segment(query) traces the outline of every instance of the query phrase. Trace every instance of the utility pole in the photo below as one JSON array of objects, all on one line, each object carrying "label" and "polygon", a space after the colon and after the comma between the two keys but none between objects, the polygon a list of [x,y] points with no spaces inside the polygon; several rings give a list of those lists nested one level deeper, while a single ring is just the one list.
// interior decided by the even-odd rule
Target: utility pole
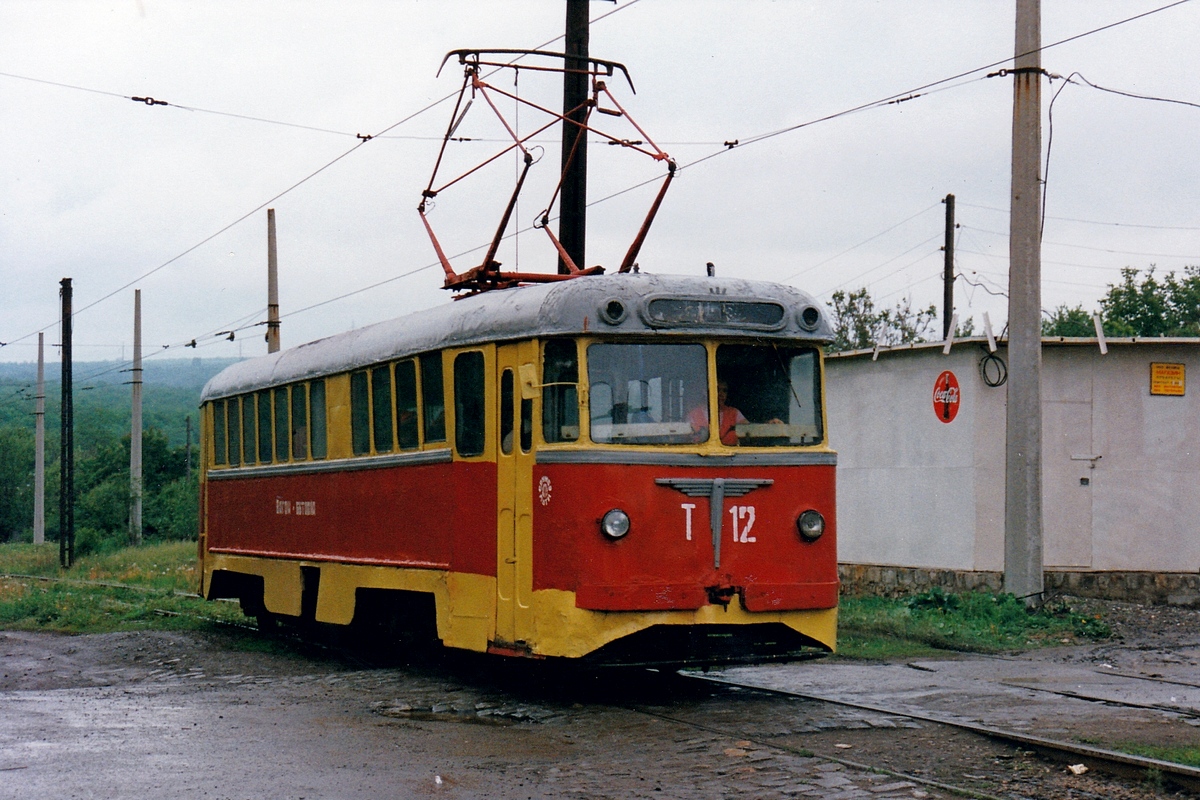
[{"label": "utility pole", "polygon": [[185,452],[186,456],[185,467],[185,476],[190,479],[191,475],[192,451],[191,445],[192,427],[192,422],[191,417],[189,414],[186,418],[186,445]]},{"label": "utility pole", "polygon": [[62,355],[61,364],[61,404],[59,533],[60,567],[70,568],[74,560],[74,479],[72,345],[72,278],[63,278],[60,283],[60,293],[62,305],[61,332]]},{"label": "utility pole", "polygon": [[38,351],[37,384],[35,402],[35,466],[33,534],[34,544],[43,544],[45,540],[45,393],[44,366],[44,332],[38,332]]},{"label": "utility pole", "polygon": [[133,546],[142,545],[142,496],[143,482],[142,459],[142,357],[141,334],[141,302],[140,289],[135,289],[132,388],[131,434],[130,449],[130,502],[129,525],[130,541]]},{"label": "utility pole", "polygon": [[1040,0],[1017,0],[1013,107],[1012,180],[1010,210],[1009,337],[1009,378],[1007,385],[1006,485],[1004,590],[1025,599],[1027,606],[1039,603],[1043,589],[1042,448],[1040,255],[1041,127]]},{"label": "utility pole", "polygon": [[[563,174],[560,201],[559,238],[563,248],[578,268],[585,268],[585,251],[587,187],[587,130],[581,126],[586,122],[590,95],[589,76],[589,0],[566,0],[565,69],[563,83],[563,113],[567,120],[563,124],[562,147],[562,166]],[[560,256],[558,272],[565,275],[569,271]]]},{"label": "utility pole", "polygon": [[266,338],[269,354],[280,351],[280,331],[278,289],[278,271],[276,241],[275,210],[270,207],[267,211],[268,229],[268,314]]},{"label": "utility pole", "polygon": [[950,336],[954,310],[954,240],[955,218],[955,198],[954,194],[948,194],[943,201],[946,207],[945,220],[944,258],[943,341]]}]

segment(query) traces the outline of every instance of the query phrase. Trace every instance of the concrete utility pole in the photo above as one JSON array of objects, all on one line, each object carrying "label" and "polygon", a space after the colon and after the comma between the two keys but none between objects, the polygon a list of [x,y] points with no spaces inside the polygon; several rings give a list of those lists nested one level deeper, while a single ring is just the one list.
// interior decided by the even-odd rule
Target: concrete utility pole
[{"label": "concrete utility pole", "polygon": [[38,332],[38,351],[37,384],[35,402],[35,468],[33,536],[35,544],[43,544],[45,540],[45,393],[44,366],[44,333]]},{"label": "concrete utility pole", "polygon": [[63,278],[60,283],[60,292],[62,305],[61,318],[61,403],[59,531],[60,566],[64,568],[72,567],[74,557],[74,504],[73,392],[72,317],[72,278]]},{"label": "concrete utility pole", "polygon": [[949,338],[954,314],[954,240],[955,218],[955,198],[954,194],[948,194],[943,201],[946,207],[945,221],[944,258],[943,340]]},{"label": "concrete utility pole", "polygon": [[1025,599],[1028,606],[1039,603],[1043,589],[1042,427],[1041,386],[1040,223],[1041,207],[1040,0],[1017,0],[1015,49],[1010,230],[1009,322],[1007,404],[1005,537],[1005,590]]},{"label": "concrete utility pole", "polygon": [[269,353],[274,353],[280,351],[280,331],[278,289],[278,271],[276,241],[275,210],[271,207],[267,210],[268,230],[268,316],[266,338]]},{"label": "concrete utility pole", "polygon": [[132,385],[131,438],[130,447],[130,500],[129,527],[130,541],[135,546],[142,545],[142,496],[143,482],[142,459],[142,360],[141,333],[141,302],[140,289],[135,289]]},{"label": "concrete utility pole", "polygon": [[[559,239],[564,249],[578,268],[585,268],[587,161],[587,131],[579,125],[563,122],[562,161],[563,176],[560,200]],[[589,0],[566,0],[565,72],[563,82],[563,112],[567,118],[581,124],[586,120],[590,93],[589,78]],[[568,270],[560,257],[558,272],[565,275]]]}]

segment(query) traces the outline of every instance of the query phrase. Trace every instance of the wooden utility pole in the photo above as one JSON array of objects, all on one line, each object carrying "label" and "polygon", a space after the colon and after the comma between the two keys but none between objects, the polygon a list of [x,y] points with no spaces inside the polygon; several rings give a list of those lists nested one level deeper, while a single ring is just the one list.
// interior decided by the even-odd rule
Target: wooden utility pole
[{"label": "wooden utility pole", "polygon": [[189,414],[186,419],[185,475],[189,480],[191,476],[192,454],[192,444],[191,440],[192,434],[192,422],[191,417]]},{"label": "wooden utility pole", "polygon": [[943,201],[946,207],[945,221],[944,258],[944,272],[943,281],[944,285],[943,312],[943,340],[949,338],[954,314],[954,240],[955,218],[955,198],[954,194],[948,194]]},{"label": "wooden utility pole", "polygon": [[131,437],[130,446],[130,497],[129,530],[131,544],[139,547],[142,543],[142,496],[143,482],[142,459],[142,360],[141,333],[141,304],[140,289],[135,289],[134,306],[134,331],[132,385]]},{"label": "wooden utility pole", "polygon": [[[566,0],[565,69],[563,83],[563,112],[567,119],[563,124],[562,145],[562,164],[563,176],[560,202],[559,239],[565,251],[579,268],[585,268],[585,252],[587,188],[587,130],[580,126],[586,121],[590,94],[589,77],[589,0]],[[563,275],[569,271],[560,256],[558,272]]]},{"label": "wooden utility pole", "polygon": [[45,393],[44,366],[44,333],[38,332],[38,353],[37,382],[35,402],[35,465],[33,537],[35,544],[43,544],[45,540]]},{"label": "wooden utility pole", "polygon": [[278,270],[276,240],[275,211],[270,207],[267,211],[268,229],[268,314],[266,338],[269,353],[274,353],[280,351],[280,331],[278,291]]},{"label": "wooden utility pole", "polygon": [[60,567],[70,568],[74,560],[74,481],[72,343],[72,278],[63,278],[60,283],[60,293],[62,305],[61,332],[62,357],[61,362],[61,414],[60,457],[59,525]]},{"label": "wooden utility pole", "polygon": [[1027,606],[1039,603],[1043,589],[1042,428],[1041,383],[1040,221],[1041,205],[1040,0],[1017,0],[1015,50],[1010,228],[1009,321],[1007,405],[1004,590],[1026,599]]}]

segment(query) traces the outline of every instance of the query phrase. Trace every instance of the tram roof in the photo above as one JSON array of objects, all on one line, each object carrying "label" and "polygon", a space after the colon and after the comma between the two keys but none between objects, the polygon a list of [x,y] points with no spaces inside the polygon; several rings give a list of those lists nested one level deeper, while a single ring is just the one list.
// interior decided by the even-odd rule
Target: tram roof
[{"label": "tram roof", "polygon": [[825,307],[803,291],[781,284],[732,278],[626,273],[574,279],[491,291],[232,365],[207,382],[201,397],[204,401],[350,370],[439,349],[550,336],[592,334],[666,337],[733,336],[825,342],[833,337]]}]

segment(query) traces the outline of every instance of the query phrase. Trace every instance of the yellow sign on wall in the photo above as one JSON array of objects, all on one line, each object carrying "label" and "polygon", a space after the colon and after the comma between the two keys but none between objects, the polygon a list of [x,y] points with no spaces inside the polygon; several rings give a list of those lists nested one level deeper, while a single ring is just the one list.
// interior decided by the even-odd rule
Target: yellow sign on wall
[{"label": "yellow sign on wall", "polygon": [[1152,363],[1150,365],[1151,370],[1150,379],[1150,395],[1185,396],[1185,365],[1177,363]]}]

